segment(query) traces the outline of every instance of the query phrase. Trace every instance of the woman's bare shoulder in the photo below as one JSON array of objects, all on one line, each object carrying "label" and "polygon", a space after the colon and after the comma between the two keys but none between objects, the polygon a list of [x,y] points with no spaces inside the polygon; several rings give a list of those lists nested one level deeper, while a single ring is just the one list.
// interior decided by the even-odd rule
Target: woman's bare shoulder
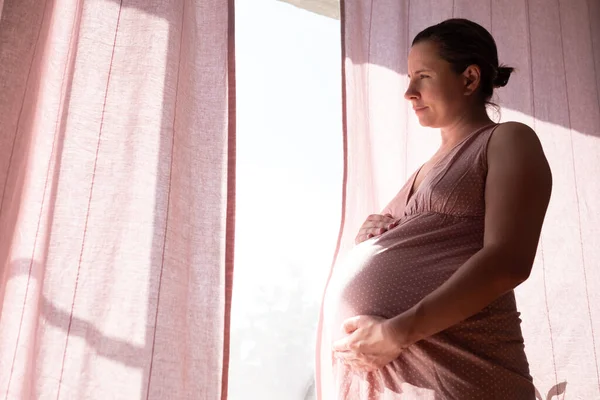
[{"label": "woman's bare shoulder", "polygon": [[495,130],[490,140],[490,144],[488,150],[488,155],[493,151],[503,152],[508,151],[512,153],[516,156],[520,155],[524,156],[536,154],[544,156],[543,147],[537,134],[532,128],[525,124],[518,122],[511,121],[499,124]]},{"label": "woman's bare shoulder", "polygon": [[536,138],[537,136],[536,132],[529,126],[523,123],[515,121],[504,122],[499,124],[495,130],[495,134],[504,135],[511,135],[524,136],[526,137],[534,135]]},{"label": "woman's bare shoulder", "polygon": [[523,169],[527,169],[531,173],[544,181],[551,182],[551,173],[547,159],[541,142],[535,131],[527,125],[519,122],[506,122],[498,125],[490,139],[487,152],[488,157],[488,167],[493,167],[507,170],[520,171],[524,173]]}]

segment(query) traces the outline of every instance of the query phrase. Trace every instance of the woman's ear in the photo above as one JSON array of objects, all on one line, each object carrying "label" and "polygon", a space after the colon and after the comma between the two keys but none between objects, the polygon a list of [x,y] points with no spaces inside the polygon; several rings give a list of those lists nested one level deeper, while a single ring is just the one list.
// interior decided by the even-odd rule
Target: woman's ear
[{"label": "woman's ear", "polygon": [[470,95],[474,93],[480,85],[481,79],[481,71],[478,65],[470,65],[462,72],[464,83],[464,95]]}]

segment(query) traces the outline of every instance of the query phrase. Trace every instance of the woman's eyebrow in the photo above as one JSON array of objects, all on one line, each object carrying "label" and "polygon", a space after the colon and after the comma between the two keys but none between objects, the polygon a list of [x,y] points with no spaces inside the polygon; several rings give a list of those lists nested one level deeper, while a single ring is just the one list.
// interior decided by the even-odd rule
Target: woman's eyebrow
[{"label": "woman's eyebrow", "polygon": [[[431,72],[432,70],[424,68],[422,69],[420,69],[414,72],[415,75],[417,75],[423,72]],[[408,76],[410,77],[411,75],[409,72]]]}]

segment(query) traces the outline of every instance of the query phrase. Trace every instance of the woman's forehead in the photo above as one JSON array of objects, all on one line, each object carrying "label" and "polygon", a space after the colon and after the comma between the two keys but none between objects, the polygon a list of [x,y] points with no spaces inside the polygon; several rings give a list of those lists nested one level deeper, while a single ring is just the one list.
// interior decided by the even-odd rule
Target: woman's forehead
[{"label": "woman's forehead", "polygon": [[409,73],[423,69],[434,70],[444,69],[448,67],[448,63],[439,56],[438,49],[436,44],[428,41],[420,42],[411,47],[408,57],[408,65]]},{"label": "woman's forehead", "polygon": [[417,62],[422,63],[434,63],[435,61],[440,59],[438,54],[437,47],[435,44],[428,41],[423,41],[425,42],[420,42],[412,46],[409,52],[408,61],[415,63]]}]

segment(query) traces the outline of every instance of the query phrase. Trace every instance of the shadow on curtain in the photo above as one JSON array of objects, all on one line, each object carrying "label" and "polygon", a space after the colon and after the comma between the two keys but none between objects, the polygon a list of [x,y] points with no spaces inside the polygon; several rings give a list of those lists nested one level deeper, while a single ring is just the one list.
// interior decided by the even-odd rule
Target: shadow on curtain
[{"label": "shadow on curtain", "polygon": [[0,30],[0,250],[0,398],[99,398],[149,399],[226,398],[229,318],[233,257],[235,142],[235,113],[233,0],[144,1],[140,0],[6,1],[1,8]]}]

